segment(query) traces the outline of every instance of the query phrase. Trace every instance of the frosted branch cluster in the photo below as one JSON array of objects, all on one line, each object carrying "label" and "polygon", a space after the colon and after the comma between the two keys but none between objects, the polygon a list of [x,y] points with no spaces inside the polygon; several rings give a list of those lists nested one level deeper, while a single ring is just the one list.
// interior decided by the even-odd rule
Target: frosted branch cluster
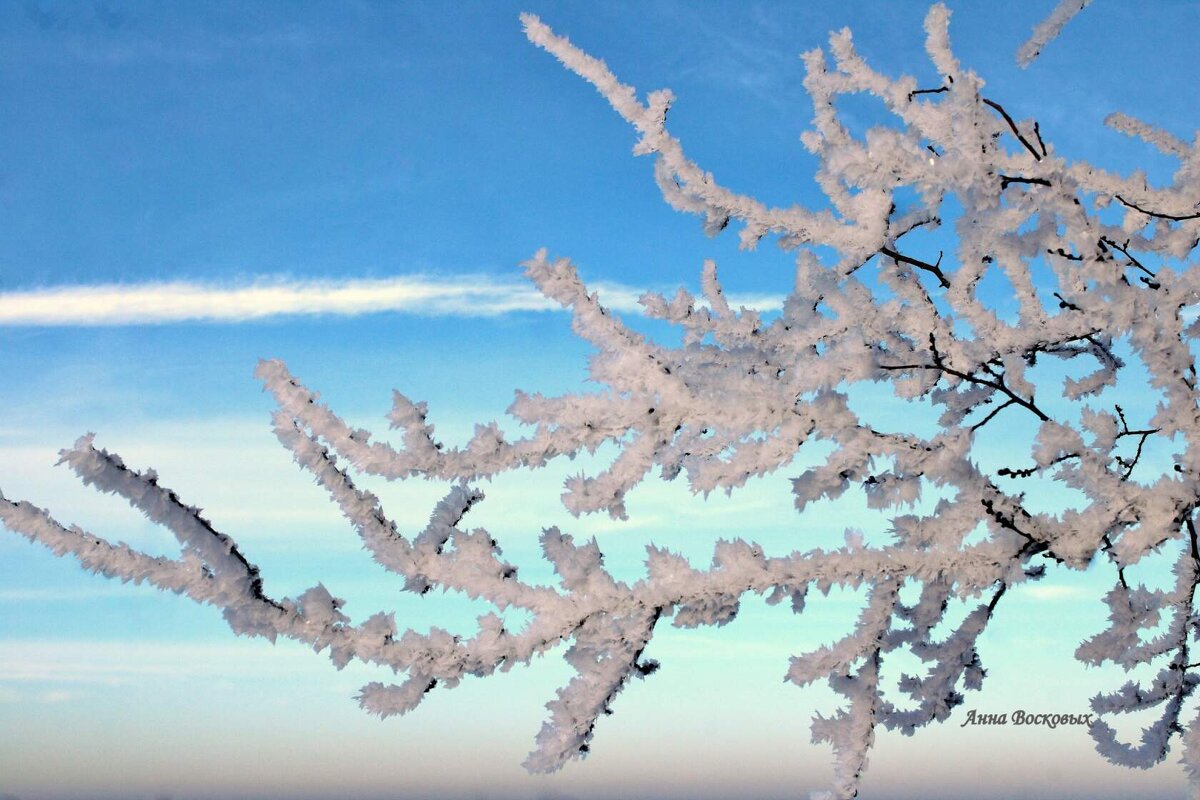
[{"label": "frosted branch cluster", "polygon": [[[510,631],[495,612],[480,617],[473,637],[401,629],[387,612],[354,624],[320,583],[296,598],[273,598],[240,548],[147,472],[136,472],[85,437],[61,456],[83,482],[118,495],[178,537],[180,559],[154,558],[61,524],[29,503],[0,500],[3,525],[106,576],[153,584],[220,608],[236,633],[303,641],[341,666],[355,659],[391,668],[402,680],[364,685],[358,700],[366,710],[383,716],[410,711],[434,689],[505,669],[568,642],[564,657],[577,673],[557,694],[526,767],[549,772],[588,752],[597,722],[626,684],[658,667],[642,654],[660,622],[687,627],[726,624],[749,592],[803,614],[807,592],[845,586],[865,592],[865,605],[847,637],[792,658],[785,679],[800,685],[824,680],[845,699],[838,713],[813,720],[813,739],[830,743],[837,761],[830,797],[854,797],[878,726],[907,733],[948,716],[985,678],[977,644],[1010,587],[1043,576],[1047,563],[1080,570],[1101,559],[1114,573],[1109,627],[1078,647],[1079,660],[1152,670],[1148,678],[1095,698],[1092,734],[1102,754],[1119,763],[1145,767],[1165,758],[1172,736],[1182,734],[1187,769],[1200,782],[1200,721],[1181,717],[1199,679],[1191,655],[1200,560],[1194,521],[1200,498],[1200,420],[1191,347],[1199,334],[1200,270],[1193,268],[1200,229],[1200,159],[1197,147],[1119,113],[1108,123],[1179,160],[1174,182],[1162,189],[1059,156],[1036,122],[1011,115],[950,52],[947,9],[937,4],[926,18],[926,50],[942,81],[932,87],[874,72],[843,30],[803,57],[814,125],[801,139],[820,164],[816,177],[827,208],[774,208],[724,187],[688,157],[666,125],[671,92],[651,92],[644,101],[596,60],[529,14],[522,17],[527,37],[591,84],[639,134],[634,153],[653,156],[655,178],[672,207],[701,216],[710,235],[734,223],[747,249],[769,236],[797,256],[793,292],[773,319],[728,306],[713,263],[703,265],[701,295],[643,296],[645,315],[681,328],[681,346],[661,346],[623,324],[590,293],[569,261],[539,252],[523,267],[542,294],[571,311],[573,331],[595,347],[589,373],[601,391],[555,397],[519,393],[507,412],[533,431],[513,439],[491,422],[459,449],[437,442],[424,405],[396,393],[389,420],[403,435],[396,447],[349,426],[278,361],[261,361],[256,374],[277,402],[274,433],[348,518],[373,558],[420,594],[439,587],[529,613],[530,623]],[[625,496],[652,471],[686,482],[693,492],[730,491],[787,466],[812,442],[823,442],[828,455],[792,480],[796,509],[855,490],[871,507],[893,513],[889,544],[872,547],[850,534],[841,548],[773,554],[744,539],[718,542],[707,570],[666,549],[647,547],[646,576],[632,583],[613,578],[595,541],[579,542],[553,527],[541,533],[541,549],[560,577],[556,587],[524,582],[486,531],[460,526],[481,495],[473,483],[508,470],[534,468],[608,444],[619,453],[602,471],[569,479],[561,501],[570,512],[626,517]],[[453,483],[422,532],[406,538],[351,472],[399,480],[418,477]],[[940,414],[935,435],[887,430],[853,410],[848,393],[863,382],[887,383],[899,405],[919,400]],[[982,433],[1021,416],[1039,427],[1025,461],[989,471],[979,465]],[[1099,398],[1129,367],[1130,353],[1144,367],[1157,407],[1116,409]],[[853,93],[877,97],[895,123],[854,136],[837,112],[837,98]],[[1172,588],[1138,586],[1126,573],[1144,558],[1163,551],[1178,554]],[[1085,499],[1054,514],[1032,507],[1023,488],[1033,480],[1058,481]],[[1135,745],[1120,741],[1106,717],[1152,707],[1158,719]],[[944,225],[953,225],[954,253],[929,253],[913,241]],[[1141,459],[1152,440],[1173,447],[1174,468],[1155,475]],[[994,278],[1010,287],[1017,311],[1002,315],[981,286]],[[892,674],[891,655],[907,650],[925,666],[923,674]],[[1033,366],[1054,359],[1072,374],[1052,385]],[[927,513],[913,510],[929,491],[941,497]],[[1035,36],[1035,47],[1054,36],[1065,18]],[[946,615],[955,599],[970,606],[960,619]]]},{"label": "frosted branch cluster", "polygon": [[1061,0],[1049,16],[1035,27],[1029,39],[1021,45],[1017,52],[1017,62],[1022,68],[1026,68],[1037,58],[1048,43],[1059,36],[1062,30],[1076,15],[1090,4],[1091,0]]}]

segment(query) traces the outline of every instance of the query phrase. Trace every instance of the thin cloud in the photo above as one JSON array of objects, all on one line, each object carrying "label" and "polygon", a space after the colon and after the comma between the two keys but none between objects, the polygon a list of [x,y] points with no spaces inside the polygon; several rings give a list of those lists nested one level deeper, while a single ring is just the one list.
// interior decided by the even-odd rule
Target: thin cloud
[{"label": "thin cloud", "polygon": [[[380,279],[257,283],[246,286],[225,287],[184,282],[59,287],[0,293],[0,326],[91,326],[148,325],[198,321],[234,323],[297,315],[325,315],[348,316],[385,312],[433,316],[492,317],[509,313],[560,310],[529,284],[499,281],[485,276],[462,276],[451,279],[409,276]],[[639,312],[640,290],[612,283],[597,284],[601,302],[618,312]],[[752,298],[754,307],[766,311],[781,308],[781,298],[765,296]]]},{"label": "thin cloud", "polygon": [[260,643],[242,645],[206,644],[149,641],[137,642],[102,642],[86,640],[0,640],[0,693],[11,698],[15,692],[24,694],[22,686],[45,686],[44,692],[73,691],[82,686],[93,685],[110,686],[139,684],[149,677],[176,678],[276,678],[280,675],[316,674],[327,666],[302,647],[273,648]]},{"label": "thin cloud", "polygon": [[1088,591],[1082,587],[1074,586],[1050,585],[1035,585],[1023,587],[1022,593],[1026,596],[1041,601],[1075,600],[1089,595]]},{"label": "thin cloud", "polygon": [[106,597],[118,597],[123,596],[116,586],[110,589],[106,588],[67,590],[31,589],[22,589],[0,590],[0,603],[56,602],[89,601]]}]

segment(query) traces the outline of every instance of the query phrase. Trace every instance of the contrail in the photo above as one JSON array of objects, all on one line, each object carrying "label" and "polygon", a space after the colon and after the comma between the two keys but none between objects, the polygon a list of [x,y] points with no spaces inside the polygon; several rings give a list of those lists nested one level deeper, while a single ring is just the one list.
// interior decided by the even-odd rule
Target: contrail
[{"label": "contrail", "polygon": [[[349,316],[383,312],[430,316],[490,317],[515,312],[562,310],[529,285],[476,275],[441,278],[418,276],[333,281],[259,282],[243,286],[221,286],[184,282],[67,286],[0,293],[0,325],[30,327],[148,325],[195,321],[234,323],[291,315],[326,315]],[[605,306],[620,312],[639,312],[640,289],[604,282],[593,284]],[[781,307],[781,297],[747,298],[747,304],[765,312]]]}]

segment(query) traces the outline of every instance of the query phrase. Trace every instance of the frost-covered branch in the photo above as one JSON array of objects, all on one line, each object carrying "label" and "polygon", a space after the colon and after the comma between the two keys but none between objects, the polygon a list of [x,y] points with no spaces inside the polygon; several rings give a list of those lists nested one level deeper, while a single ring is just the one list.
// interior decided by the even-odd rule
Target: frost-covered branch
[{"label": "frost-covered branch", "polygon": [[[926,51],[944,83],[931,90],[872,70],[843,30],[803,57],[814,122],[801,141],[820,162],[815,178],[825,206],[774,208],[725,187],[690,158],[666,126],[672,94],[654,91],[643,101],[604,64],[526,13],[526,35],[598,90],[639,136],[634,153],[654,156],[654,175],[668,204],[703,217],[709,235],[737,220],[746,248],[769,236],[797,257],[791,292],[777,316],[729,307],[714,263],[703,264],[699,293],[646,294],[644,315],[680,328],[680,346],[658,344],[614,316],[586,286],[569,260],[538,252],[523,267],[542,295],[570,310],[573,331],[596,348],[588,370],[599,391],[554,397],[518,392],[507,413],[533,430],[510,436],[496,422],[480,425],[461,448],[439,442],[426,405],[396,392],[388,419],[400,435],[393,445],[349,425],[280,361],[261,361],[255,373],[276,401],[275,436],[342,511],[372,557],[418,595],[440,588],[526,612],[529,622],[511,631],[496,612],[479,617],[473,636],[405,630],[383,611],[355,626],[321,584],[294,598],[271,599],[258,572],[236,544],[146,472],[136,472],[85,437],[62,457],[84,482],[120,496],[179,539],[179,559],[154,558],[61,524],[30,504],[0,500],[3,525],[106,576],[149,583],[218,607],[238,634],[294,638],[328,654],[339,667],[357,658],[402,676],[362,687],[361,706],[378,716],[401,714],[468,675],[486,676],[562,645],[575,675],[552,700],[526,767],[549,772],[590,751],[597,725],[629,680],[653,674],[658,663],[646,656],[658,624],[720,626],[734,618],[748,593],[803,614],[810,590],[860,589],[865,606],[846,637],[796,655],[780,670],[796,685],[825,680],[846,701],[843,709],[814,719],[813,738],[831,744],[836,761],[833,797],[854,797],[878,726],[907,733],[947,717],[984,679],[980,642],[1007,594],[1045,575],[1047,562],[1074,570],[1105,561],[1117,574],[1108,602],[1112,626],[1079,646],[1080,660],[1133,668],[1167,660],[1154,678],[1096,698],[1093,734],[1103,755],[1140,766],[1163,759],[1174,735],[1182,732],[1187,769],[1200,775],[1200,732],[1182,716],[1197,682],[1195,592],[1200,576],[1194,517],[1200,502],[1200,419],[1192,352],[1199,333],[1200,277],[1193,259],[1200,232],[1200,165],[1196,147],[1119,114],[1108,122],[1180,160],[1173,183],[1159,188],[1061,156],[1033,120],[1015,118],[950,51],[948,10],[937,4],[926,17]],[[892,520],[874,547],[850,530],[839,548],[813,549],[801,528],[793,553],[769,553],[745,537],[719,541],[708,568],[697,568],[677,553],[649,545],[644,578],[622,582],[606,569],[599,546],[550,527],[541,533],[542,552],[559,576],[555,586],[525,582],[487,531],[460,527],[482,496],[473,483],[509,470],[533,469],[608,445],[617,455],[596,473],[570,477],[561,500],[570,513],[626,517],[625,497],[654,470],[704,496],[786,469],[816,441],[824,448],[790,483],[798,511],[854,491]],[[450,483],[424,531],[406,536],[351,473]],[[900,408],[934,409],[935,433],[892,429],[851,399],[867,383],[887,384]],[[993,431],[1018,419],[1037,428],[1023,461],[991,469],[980,455]],[[893,120],[856,138],[838,115],[836,99],[860,92],[878,98]],[[1129,576],[1148,555],[1179,550],[1172,590],[1131,586]],[[1138,746],[1120,743],[1104,716],[1153,706],[1162,713]],[[1150,404],[1114,406],[1104,395],[1134,363],[1145,370]],[[1032,481],[1058,482],[1083,498],[1067,511],[1040,510],[1023,489]],[[1034,51],[1052,38],[1069,16],[1065,3],[1031,41]],[[944,226],[955,233],[954,249],[937,251],[920,238]],[[1157,471],[1147,453],[1166,443],[1174,450],[1170,469]],[[989,282],[1009,286],[1016,308],[1003,311]],[[924,665],[918,674],[896,672],[903,651]],[[1069,372],[1040,369],[1048,360],[1072,367]]]},{"label": "frost-covered branch", "polygon": [[1091,0],[1061,0],[1049,16],[1035,27],[1029,39],[1022,44],[1016,55],[1018,64],[1023,68],[1027,68],[1040,54],[1047,44],[1057,38],[1063,29],[1076,15],[1090,4]]}]

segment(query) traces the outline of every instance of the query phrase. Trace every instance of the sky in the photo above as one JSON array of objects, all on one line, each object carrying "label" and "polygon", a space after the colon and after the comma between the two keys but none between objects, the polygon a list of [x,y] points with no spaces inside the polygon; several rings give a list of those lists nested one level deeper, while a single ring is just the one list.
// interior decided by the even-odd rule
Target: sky
[{"label": "sky", "polygon": [[[636,137],[593,90],[523,38],[516,15],[531,10],[641,90],[672,88],[671,128],[695,159],[725,184],[775,204],[821,205],[810,158],[797,141],[810,117],[799,56],[845,25],[875,68],[937,84],[922,48],[924,3],[555,3],[25,3],[0,8],[0,490],[98,534],[169,555],[171,539],[114,498],[90,492],[55,465],[57,451],[88,431],[134,466],[149,467],[239,543],[278,597],[324,581],[356,620],[393,608],[402,627],[470,629],[482,605],[438,594],[415,599],[364,554],[351,531],[270,434],[270,402],[251,375],[258,358],[278,358],[349,420],[384,435],[392,388],[429,403],[431,420],[448,441],[465,441],[475,423],[501,418],[516,389],[552,394],[585,390],[587,347],[521,277],[520,264],[541,248],[572,258],[607,303],[629,316],[641,290],[696,289],[703,259],[716,259],[731,298],[769,311],[792,286],[792,257],[769,246],[742,253],[733,234],[705,238],[698,219],[669,209],[653,183],[650,160],[630,154]],[[555,689],[571,676],[558,651],[528,667],[434,693],[411,715],[382,722],[361,712],[351,697],[379,673],[354,665],[341,672],[299,645],[235,638],[211,607],[98,578],[2,529],[0,533],[0,798],[432,797],[459,798],[785,798],[824,786],[832,772],[829,750],[809,744],[809,718],[837,705],[827,690],[783,685],[789,655],[836,638],[855,618],[859,596],[836,592],[799,617],[750,599],[732,625],[688,631],[661,626],[647,653],[664,667],[628,688],[600,725],[589,757],[552,776],[528,776],[520,767]],[[1074,661],[1076,644],[1103,627],[1110,574],[1061,572],[1015,592],[980,644],[989,679],[946,724],[906,737],[880,732],[862,794],[874,798],[1183,796],[1183,772],[1172,762],[1142,774],[1104,764],[1081,728],[959,727],[967,710],[1086,713],[1088,697],[1124,678]],[[1153,184],[1170,177],[1170,160],[1101,124],[1116,109],[1190,139],[1198,125],[1200,2],[1096,0],[1023,72],[1013,55],[1054,2],[952,3],[951,38],[958,56],[1016,116],[1034,116],[1059,152],[1121,172],[1144,169]],[[544,525],[599,539],[619,577],[637,577],[646,541],[674,547],[703,565],[718,536],[741,535],[782,551],[836,541],[847,525],[882,531],[887,522],[848,499],[796,516],[783,471],[727,498],[693,499],[683,485],[651,480],[631,493],[628,522],[570,517],[556,500],[575,463],[495,479],[469,523],[489,528],[524,574],[541,575],[536,537]],[[403,529],[419,531],[445,486],[367,482]],[[863,126],[884,119],[867,103],[845,109]]]}]

